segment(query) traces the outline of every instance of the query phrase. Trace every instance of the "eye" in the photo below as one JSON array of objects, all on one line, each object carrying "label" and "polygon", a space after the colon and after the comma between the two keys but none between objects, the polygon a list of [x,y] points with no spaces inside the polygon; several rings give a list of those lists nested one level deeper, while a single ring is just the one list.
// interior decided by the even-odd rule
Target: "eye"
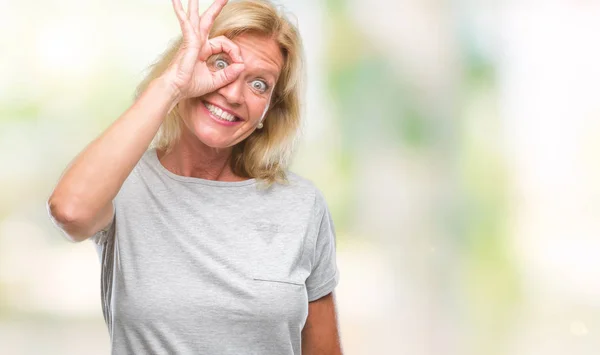
[{"label": "eye", "polygon": [[218,58],[220,59],[216,59],[214,64],[217,69],[220,70],[224,69],[228,66],[228,62],[226,60],[222,59]]},{"label": "eye", "polygon": [[262,93],[267,92],[265,91],[269,88],[268,87],[267,83],[262,80],[254,80],[251,84],[253,89],[254,89]]}]

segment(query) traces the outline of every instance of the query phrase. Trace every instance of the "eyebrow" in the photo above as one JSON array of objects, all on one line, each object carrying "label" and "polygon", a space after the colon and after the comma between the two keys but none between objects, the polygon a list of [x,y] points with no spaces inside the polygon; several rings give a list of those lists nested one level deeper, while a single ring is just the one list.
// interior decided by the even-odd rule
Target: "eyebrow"
[{"label": "eyebrow", "polygon": [[273,80],[276,80],[278,76],[276,71],[267,67],[261,66],[259,67],[257,67],[250,71],[252,73],[258,73],[271,76]]},{"label": "eyebrow", "polygon": [[[278,79],[279,74],[278,76],[279,69],[275,65],[271,65],[267,64],[267,66],[258,66],[249,71],[251,73],[257,75],[267,75],[271,77],[275,83]],[[225,53],[219,53],[212,56],[217,57],[221,56],[225,57],[229,60],[231,60],[229,54]]]}]

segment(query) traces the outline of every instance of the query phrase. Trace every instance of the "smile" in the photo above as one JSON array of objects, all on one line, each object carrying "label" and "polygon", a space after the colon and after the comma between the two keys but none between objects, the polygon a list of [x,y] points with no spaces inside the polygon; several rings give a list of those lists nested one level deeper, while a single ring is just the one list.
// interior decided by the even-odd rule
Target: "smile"
[{"label": "smile", "polygon": [[241,121],[240,118],[218,107],[207,102],[203,102],[203,104],[212,115],[215,118],[222,121],[232,122],[236,122]]}]

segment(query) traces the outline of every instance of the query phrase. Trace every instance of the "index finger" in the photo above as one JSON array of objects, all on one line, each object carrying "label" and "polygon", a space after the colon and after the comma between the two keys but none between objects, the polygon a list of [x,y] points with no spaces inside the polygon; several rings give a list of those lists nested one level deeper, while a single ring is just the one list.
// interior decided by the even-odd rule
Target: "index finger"
[{"label": "index finger", "polygon": [[229,0],[215,0],[207,10],[203,14],[200,19],[200,24],[199,28],[200,34],[202,38],[207,37],[210,30],[214,22],[214,21],[228,1]]},{"label": "index finger", "polygon": [[213,38],[208,41],[211,51],[211,55],[222,53],[226,53],[235,63],[243,63],[243,60],[241,56],[241,52],[239,47],[232,41],[228,38],[224,36],[219,36]]}]

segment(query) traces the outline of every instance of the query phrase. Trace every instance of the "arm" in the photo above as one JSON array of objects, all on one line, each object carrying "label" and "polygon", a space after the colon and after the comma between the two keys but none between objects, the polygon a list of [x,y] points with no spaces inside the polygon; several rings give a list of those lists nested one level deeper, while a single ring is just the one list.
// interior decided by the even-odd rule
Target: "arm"
[{"label": "arm", "polygon": [[336,312],[333,292],[323,297],[310,303],[307,320],[302,332],[302,355],[342,355],[341,345],[339,340],[339,336]]},{"label": "arm", "polygon": [[63,174],[47,202],[47,208],[52,219],[75,243],[86,239],[107,225],[111,221],[113,214],[112,200],[117,194],[123,183],[146,150],[168,112],[176,102],[175,91],[161,79],[156,79],[129,109],[104,132],[75,157]]},{"label": "arm", "polygon": [[[109,224],[114,212],[112,202],[122,185],[144,153],[154,137],[168,112],[182,99],[201,96],[235,80],[244,68],[239,49],[231,40],[222,38],[208,39],[210,29],[215,19],[228,0],[215,0],[201,18],[198,13],[198,0],[190,0],[188,15],[183,9],[180,0],[172,0],[173,6],[177,15],[183,35],[182,43],[170,65],[160,77],[151,82],[149,86],[129,109],[120,117],[100,136],[88,145],[71,163],[63,174],[48,201],[47,206],[51,219],[75,242],[83,241]],[[221,71],[211,71],[206,63],[209,56],[225,50],[236,62]]]}]

